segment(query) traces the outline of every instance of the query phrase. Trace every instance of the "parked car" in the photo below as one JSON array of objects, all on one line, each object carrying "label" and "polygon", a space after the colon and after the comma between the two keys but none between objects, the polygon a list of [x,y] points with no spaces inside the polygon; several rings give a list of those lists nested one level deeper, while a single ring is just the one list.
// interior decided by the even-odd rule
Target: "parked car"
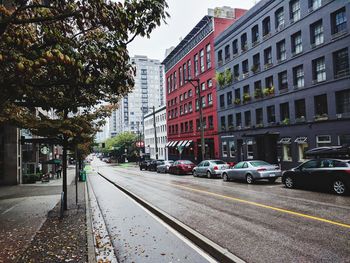
[{"label": "parked car", "polygon": [[232,179],[245,180],[249,184],[253,184],[255,180],[268,179],[271,183],[275,182],[277,178],[282,176],[282,173],[279,167],[275,165],[267,163],[267,162],[259,160],[252,160],[250,161],[243,161],[236,164],[233,168],[223,171],[222,176],[224,181],[228,181]]},{"label": "parked car", "polygon": [[142,171],[144,168],[144,170],[148,170],[148,167],[152,160],[146,160],[142,161],[139,165],[140,170]]},{"label": "parked car", "polygon": [[167,173],[169,169],[169,167],[175,162],[172,160],[169,160],[162,162],[162,164],[158,165],[157,168],[157,172],[160,173]]},{"label": "parked car", "polygon": [[146,170],[153,171],[157,171],[157,166],[163,163],[165,161],[163,160],[153,160],[153,162],[152,160],[148,166],[148,169]]},{"label": "parked car", "polygon": [[321,159],[315,159],[309,160],[303,163],[297,167],[292,169],[285,172],[282,177],[282,181],[287,188],[292,188],[304,186],[310,187],[314,187],[318,188],[325,187],[331,190],[335,193],[339,195],[344,195],[349,192],[350,186],[350,160],[343,160],[327,158]]},{"label": "parked car", "polygon": [[193,169],[195,166],[196,165],[192,162],[188,160],[177,160],[179,161],[175,161],[169,168],[169,173],[174,174],[185,174],[192,173]]},{"label": "parked car", "polygon": [[225,162],[221,160],[205,160],[198,164],[193,170],[193,176],[205,176],[209,178],[216,177],[221,177],[223,171],[229,168],[229,165]]}]

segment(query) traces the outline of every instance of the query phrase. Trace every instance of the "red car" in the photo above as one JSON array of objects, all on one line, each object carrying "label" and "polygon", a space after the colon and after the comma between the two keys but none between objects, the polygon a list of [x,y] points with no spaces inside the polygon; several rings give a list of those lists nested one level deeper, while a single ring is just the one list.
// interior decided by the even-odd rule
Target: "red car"
[{"label": "red car", "polygon": [[177,160],[179,161],[175,161],[169,168],[168,172],[171,174],[185,174],[192,173],[193,171],[193,169],[196,165],[192,162],[188,160]]}]

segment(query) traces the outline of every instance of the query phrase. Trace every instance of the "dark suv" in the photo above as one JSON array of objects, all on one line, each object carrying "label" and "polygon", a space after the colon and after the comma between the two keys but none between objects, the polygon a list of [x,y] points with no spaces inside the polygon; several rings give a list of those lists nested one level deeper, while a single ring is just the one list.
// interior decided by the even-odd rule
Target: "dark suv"
[{"label": "dark suv", "polygon": [[139,166],[139,167],[142,172],[143,168],[144,170],[148,170],[148,168],[152,160],[145,160],[141,162]]},{"label": "dark suv", "polygon": [[292,169],[285,172],[282,177],[282,181],[287,188],[293,188],[298,186],[325,187],[332,190],[335,193],[339,195],[345,195],[349,191],[350,187],[350,160],[343,160],[328,158],[322,158],[320,159],[314,159],[307,161],[303,163],[297,167]]},{"label": "dark suv", "polygon": [[164,164],[164,160],[152,160],[148,167],[149,172],[150,171],[155,171],[157,170],[157,166],[163,164]]}]

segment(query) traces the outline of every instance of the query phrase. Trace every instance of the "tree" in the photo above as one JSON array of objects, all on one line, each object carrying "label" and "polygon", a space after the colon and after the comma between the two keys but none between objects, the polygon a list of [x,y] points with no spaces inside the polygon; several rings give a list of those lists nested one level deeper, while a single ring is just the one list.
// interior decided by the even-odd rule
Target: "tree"
[{"label": "tree", "polygon": [[[133,86],[134,67],[130,63],[127,46],[137,35],[149,37],[154,28],[169,15],[164,11],[167,7],[165,0],[127,0],[123,3],[99,0],[65,1],[58,0],[48,1],[36,1],[16,0],[10,8],[0,4],[0,85],[1,89],[0,106],[0,124],[7,122],[30,129],[34,134],[61,140],[64,150],[64,164],[68,149],[89,142],[98,129],[101,119],[110,113],[111,107],[97,106],[104,102],[111,106],[117,104],[120,98],[129,92]],[[38,113],[37,108],[51,112],[51,117]],[[65,187],[66,169],[63,169],[64,191]]]},{"label": "tree", "polygon": [[105,149],[103,149],[103,152],[106,153],[111,154],[117,157],[119,156],[119,157],[125,154],[126,153],[128,157],[135,157],[137,154],[136,142],[138,141],[137,135],[131,132],[123,132],[125,133],[121,133],[116,136],[112,138],[107,139],[105,142]]}]

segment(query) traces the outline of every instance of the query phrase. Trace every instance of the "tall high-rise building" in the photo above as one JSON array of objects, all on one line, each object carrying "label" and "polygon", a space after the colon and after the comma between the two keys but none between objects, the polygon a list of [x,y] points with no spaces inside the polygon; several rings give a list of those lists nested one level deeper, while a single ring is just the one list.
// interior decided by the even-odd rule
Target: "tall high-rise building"
[{"label": "tall high-rise building", "polygon": [[112,137],[122,132],[130,131],[133,132],[137,132],[143,125],[143,116],[154,106],[157,108],[164,105],[165,98],[164,83],[164,69],[159,60],[151,59],[146,56],[136,56],[130,59],[136,69],[135,84],[134,89],[120,101],[119,107],[112,115],[110,119],[110,134]]}]

